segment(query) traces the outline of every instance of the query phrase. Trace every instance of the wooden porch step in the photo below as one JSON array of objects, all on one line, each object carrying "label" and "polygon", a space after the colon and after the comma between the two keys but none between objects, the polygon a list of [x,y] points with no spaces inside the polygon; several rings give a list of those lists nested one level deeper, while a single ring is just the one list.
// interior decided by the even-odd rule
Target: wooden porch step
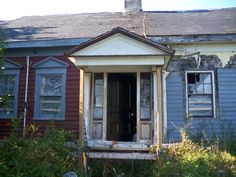
[{"label": "wooden porch step", "polygon": [[129,159],[146,160],[156,160],[157,156],[157,154],[152,153],[132,152],[134,153],[122,152],[89,152],[89,158],[102,159]]}]

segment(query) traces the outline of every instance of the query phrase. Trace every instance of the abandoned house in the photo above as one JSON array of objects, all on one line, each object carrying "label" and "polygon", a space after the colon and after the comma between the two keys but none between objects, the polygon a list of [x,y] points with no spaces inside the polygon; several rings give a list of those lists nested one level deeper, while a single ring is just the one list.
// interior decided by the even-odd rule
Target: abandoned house
[{"label": "abandoned house", "polygon": [[188,131],[190,136],[199,136],[203,131],[206,137],[231,138],[236,132],[236,8],[211,10],[160,12],[148,12],[142,11],[141,0],[125,0],[125,12],[109,13],[89,13],[65,15],[36,16],[24,17],[10,21],[0,21],[0,28],[4,31],[5,45],[4,68],[0,77],[0,95],[8,95],[12,98],[10,103],[0,108],[0,139],[9,136],[12,128],[10,119],[20,119],[20,124],[23,129],[32,123],[36,123],[43,129],[51,120],[55,121],[56,126],[76,132],[81,142],[85,141],[90,150],[90,158],[123,158],[127,157],[136,158],[153,158],[147,155],[151,145],[180,141],[180,134],[179,129],[185,127]]}]

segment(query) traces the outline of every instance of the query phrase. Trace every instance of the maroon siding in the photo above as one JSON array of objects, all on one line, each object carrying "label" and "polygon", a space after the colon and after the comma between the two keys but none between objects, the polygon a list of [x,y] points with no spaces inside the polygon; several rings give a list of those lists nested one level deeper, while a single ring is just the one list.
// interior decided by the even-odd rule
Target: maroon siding
[{"label": "maroon siding", "polygon": [[[66,87],[65,120],[55,121],[56,127],[71,131],[76,132],[77,136],[79,132],[79,68],[74,65],[68,58],[64,57],[54,57],[61,60],[69,64],[68,68],[67,66]],[[27,119],[27,126],[33,123],[37,125],[42,130],[48,125],[50,121],[36,121],[33,119],[34,115],[34,108],[35,86],[35,69],[31,67],[29,73],[28,96]],[[20,70],[18,96],[18,113],[19,127],[23,127],[23,115],[25,90],[25,83],[26,69],[25,58],[8,58],[22,65],[22,67]],[[12,125],[11,120],[7,119],[0,119],[0,139],[1,139],[10,135],[12,129]],[[48,57],[31,57],[31,66],[37,62]]]}]

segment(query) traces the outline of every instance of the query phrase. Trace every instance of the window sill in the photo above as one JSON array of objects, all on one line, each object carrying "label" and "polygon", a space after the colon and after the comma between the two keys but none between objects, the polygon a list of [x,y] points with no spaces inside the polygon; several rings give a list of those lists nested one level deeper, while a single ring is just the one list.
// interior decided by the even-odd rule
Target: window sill
[{"label": "window sill", "polygon": [[40,121],[65,121],[65,118],[57,118],[43,117],[34,117],[33,120]]}]

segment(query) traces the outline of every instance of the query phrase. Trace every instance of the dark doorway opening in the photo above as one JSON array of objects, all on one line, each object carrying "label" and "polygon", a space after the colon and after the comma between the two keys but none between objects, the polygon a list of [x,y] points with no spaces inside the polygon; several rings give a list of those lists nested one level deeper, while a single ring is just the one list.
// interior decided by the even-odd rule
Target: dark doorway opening
[{"label": "dark doorway opening", "polygon": [[136,82],[137,78],[136,77],[136,73],[108,73],[108,86],[107,109],[107,140],[129,142],[136,141]]}]

